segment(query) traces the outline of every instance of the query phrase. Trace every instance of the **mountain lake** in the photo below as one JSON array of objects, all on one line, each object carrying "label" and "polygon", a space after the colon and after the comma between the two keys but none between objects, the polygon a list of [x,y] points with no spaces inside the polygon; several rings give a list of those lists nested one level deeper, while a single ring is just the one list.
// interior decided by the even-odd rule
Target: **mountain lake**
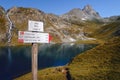
[{"label": "mountain lake", "polygon": [[[13,47],[0,47],[0,80],[12,80],[17,77],[21,76],[27,73],[31,72],[31,46],[15,46]],[[71,61],[75,56],[79,54],[96,46],[97,45],[91,44],[71,44],[65,43],[63,44],[43,44],[39,46],[38,53],[38,68],[39,70],[42,69],[50,67],[61,66],[65,65]]]}]

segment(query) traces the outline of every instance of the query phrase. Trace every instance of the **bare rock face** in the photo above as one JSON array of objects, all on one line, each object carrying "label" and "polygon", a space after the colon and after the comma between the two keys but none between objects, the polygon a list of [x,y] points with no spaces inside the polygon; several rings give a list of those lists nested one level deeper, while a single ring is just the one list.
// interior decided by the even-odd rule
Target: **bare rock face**
[{"label": "bare rock face", "polygon": [[4,15],[5,14],[5,10],[1,5],[0,7],[0,16]]},{"label": "bare rock face", "polygon": [[84,13],[83,12],[80,8],[75,8],[73,9],[67,13],[61,16],[63,18],[68,20],[73,19],[80,20],[84,17],[85,17]]},{"label": "bare rock face", "polygon": [[88,5],[84,7],[82,11],[84,12],[84,14],[90,18],[94,18],[98,19],[101,18],[98,12],[97,12],[93,9],[92,8],[90,5]]},{"label": "bare rock face", "polygon": [[101,19],[101,18],[98,12],[97,12],[93,9],[92,8],[90,5],[86,5],[83,9],[76,8],[72,10],[65,14],[64,14],[61,16],[63,19],[75,21],[73,20],[82,20],[80,21],[85,20],[90,20],[97,19]]},{"label": "bare rock face", "polygon": [[6,40],[6,32],[7,28],[6,23],[5,10],[4,8],[0,6],[0,44],[4,44]]},{"label": "bare rock face", "polygon": [[44,12],[41,11],[36,9],[30,8],[16,7],[12,7],[14,8],[9,9],[8,12],[9,15],[13,21],[13,22],[18,23],[23,23],[25,20],[25,22],[32,19],[35,20],[43,20],[44,19],[43,15],[44,17]]}]

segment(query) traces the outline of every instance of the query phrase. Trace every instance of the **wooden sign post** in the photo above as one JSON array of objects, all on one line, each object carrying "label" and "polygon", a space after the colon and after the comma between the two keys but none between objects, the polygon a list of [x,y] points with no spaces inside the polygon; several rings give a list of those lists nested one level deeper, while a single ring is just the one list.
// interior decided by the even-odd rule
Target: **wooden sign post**
[{"label": "wooden sign post", "polygon": [[[32,43],[32,77],[33,79],[31,80],[37,80],[37,76],[38,66],[38,44],[34,43]],[[28,30],[31,31],[37,31],[35,32],[39,31],[43,31],[43,22],[41,25],[41,22],[35,21],[29,21],[28,26],[29,24]],[[33,39],[33,41],[34,41],[34,40]]]},{"label": "wooden sign post", "polygon": [[[18,34],[18,42],[27,43],[32,43],[32,52],[31,50],[32,54],[32,80],[37,80],[37,76],[38,64],[38,44],[36,43],[49,43],[50,41],[50,37],[48,33],[43,33],[44,30],[43,29],[43,22],[33,21],[29,21],[28,26],[28,31],[19,31]],[[41,31],[42,33],[40,33]],[[33,31],[35,32],[32,32]]]},{"label": "wooden sign post", "polygon": [[38,64],[38,44],[33,43],[32,46],[32,74],[33,78],[32,76],[33,79],[31,80],[37,80],[37,76]]}]

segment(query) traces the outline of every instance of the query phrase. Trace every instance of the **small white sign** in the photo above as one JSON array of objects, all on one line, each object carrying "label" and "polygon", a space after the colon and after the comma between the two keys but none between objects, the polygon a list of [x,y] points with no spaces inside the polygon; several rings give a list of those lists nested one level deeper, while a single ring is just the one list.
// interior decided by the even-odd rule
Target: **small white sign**
[{"label": "small white sign", "polygon": [[28,31],[34,31],[43,32],[44,31],[43,28],[43,22],[37,21],[33,21],[29,20],[28,23]]},{"label": "small white sign", "polygon": [[25,43],[49,43],[50,42],[49,33],[41,33],[33,32],[23,31],[19,31],[18,36],[18,42]]}]

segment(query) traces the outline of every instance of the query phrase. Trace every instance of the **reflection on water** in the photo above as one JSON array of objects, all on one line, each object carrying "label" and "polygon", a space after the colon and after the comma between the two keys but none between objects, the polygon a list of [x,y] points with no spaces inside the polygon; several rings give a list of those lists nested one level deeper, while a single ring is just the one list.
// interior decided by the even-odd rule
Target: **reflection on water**
[{"label": "reflection on water", "polygon": [[[29,46],[20,46],[18,47],[0,47],[0,80],[12,80],[14,78],[29,72],[31,72],[31,47]],[[80,53],[92,48],[93,47],[96,45],[86,45],[82,44],[78,45],[70,44],[44,44],[40,46],[39,45],[38,61],[38,68],[41,69],[48,67],[57,66],[61,66],[66,64],[71,61],[71,59]]]},{"label": "reflection on water", "polygon": [[8,63],[9,65],[8,66],[11,64],[12,60],[11,50],[8,46]]}]

